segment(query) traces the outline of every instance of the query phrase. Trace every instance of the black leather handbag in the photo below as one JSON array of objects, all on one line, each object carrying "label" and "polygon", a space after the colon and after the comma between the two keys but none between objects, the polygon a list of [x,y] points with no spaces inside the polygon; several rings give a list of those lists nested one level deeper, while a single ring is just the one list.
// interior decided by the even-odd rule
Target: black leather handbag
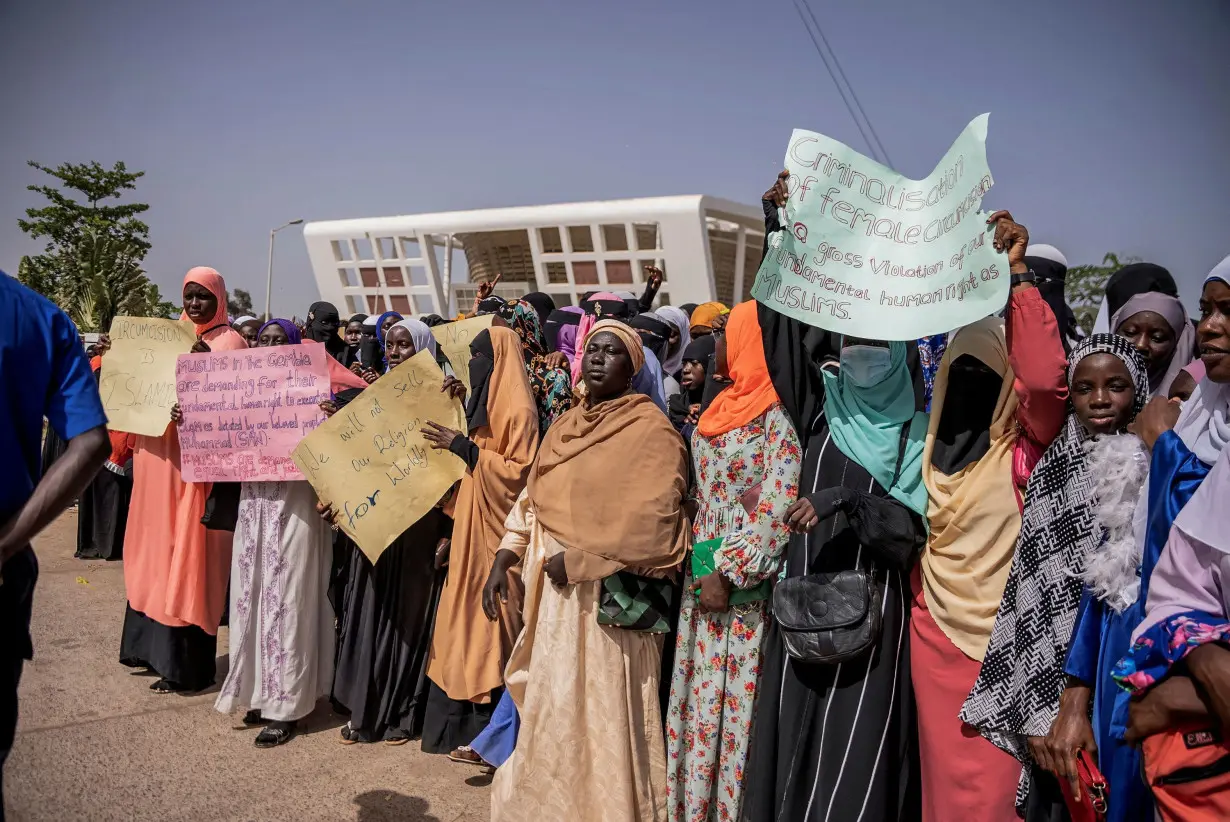
[{"label": "black leather handbag", "polygon": [[881,631],[882,590],[872,575],[860,570],[844,570],[785,579],[777,584],[773,596],[774,615],[779,624],[787,653],[797,661],[820,664],[837,664],[862,654],[876,642]]},{"label": "black leather handbag", "polygon": [[[772,596],[773,613],[780,626],[785,648],[790,657],[801,662],[817,664],[836,664],[857,657],[872,647],[880,636],[882,615],[883,585],[873,574],[856,568],[788,578],[777,583]],[[897,464],[890,487],[898,478],[910,428],[908,421],[902,428]]]}]

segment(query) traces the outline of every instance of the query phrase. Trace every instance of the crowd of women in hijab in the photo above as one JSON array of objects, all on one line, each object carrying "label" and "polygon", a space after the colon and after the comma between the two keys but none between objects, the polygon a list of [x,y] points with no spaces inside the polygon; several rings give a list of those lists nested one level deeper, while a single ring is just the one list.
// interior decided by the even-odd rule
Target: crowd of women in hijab
[{"label": "crowd of women in hijab", "polygon": [[[219,624],[229,623],[229,661],[215,707],[239,714],[260,748],[286,744],[313,711],[342,714],[341,745],[417,745],[458,762],[458,777],[492,771],[492,820],[865,821],[1230,819],[1230,257],[1188,295],[1161,264],[1132,263],[1110,277],[1096,328],[1085,337],[1062,297],[1066,260],[1002,211],[987,226],[1013,275],[1003,312],[917,342],[857,339],[798,322],[757,303],[655,306],[662,273],[650,269],[644,294],[601,291],[560,307],[544,292],[508,299],[484,283],[469,314],[492,317],[461,362],[443,355],[430,329],[450,320],[385,313],[341,318],[331,303],[310,305],[306,323],[227,318],[225,282],[213,269],[193,268],[183,282],[184,318],[197,328],[196,351],[322,344],[330,356],[330,416],[410,358],[427,351],[465,415],[464,431],[426,422],[426,441],[464,461],[463,479],[373,562],[344,534],[306,481],[195,484],[181,476],[177,425],[158,437],[113,434],[111,458],[81,502],[81,556],[123,558],[128,598],[119,661],[150,673],[154,693],[195,692],[214,686]],[[766,245],[780,228],[784,176],[765,195]]]}]

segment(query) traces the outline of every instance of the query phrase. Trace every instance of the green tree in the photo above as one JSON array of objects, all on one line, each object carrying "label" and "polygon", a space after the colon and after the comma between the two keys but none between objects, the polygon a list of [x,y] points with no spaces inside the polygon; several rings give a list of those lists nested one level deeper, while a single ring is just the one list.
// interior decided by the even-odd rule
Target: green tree
[{"label": "green tree", "polygon": [[1132,262],[1140,262],[1137,258],[1130,257],[1120,258],[1118,254],[1109,251],[1104,257],[1100,265],[1086,265],[1069,268],[1066,275],[1065,290],[1066,299],[1076,316],[1077,323],[1086,334],[1091,333],[1097,314],[1105,293],[1106,282],[1115,271]]},{"label": "green tree", "polygon": [[150,209],[147,203],[111,203],[136,187],[144,172],[129,172],[122,161],[108,169],[97,162],[86,164],[62,164],[54,169],[29,160],[29,165],[58,180],[60,184],[32,185],[27,188],[47,199],[47,206],[26,209],[26,219],[18,219],[19,227],[33,239],[46,239],[44,254],[23,257],[17,274],[20,281],[59,304],[83,331],[106,331],[114,315],[167,316],[175,307],[164,300],[142,269],[142,262],[150,247],[147,225],[137,217]]},{"label": "green tree", "polygon": [[241,288],[230,289],[228,297],[228,313],[233,317],[237,317],[247,315],[254,316],[255,314],[253,307],[251,293]]}]

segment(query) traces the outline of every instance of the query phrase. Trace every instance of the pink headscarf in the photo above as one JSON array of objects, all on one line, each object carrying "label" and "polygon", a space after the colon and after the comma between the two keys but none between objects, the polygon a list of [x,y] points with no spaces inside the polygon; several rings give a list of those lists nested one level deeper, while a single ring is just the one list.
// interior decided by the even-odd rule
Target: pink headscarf
[{"label": "pink headscarf", "polygon": [[[220,325],[229,327],[227,308],[227,292],[223,277],[214,268],[199,266],[189,270],[185,276],[183,283],[184,288],[191,283],[199,285],[207,289],[216,298],[216,308],[214,316],[203,324],[196,326],[196,334],[199,336]],[[186,321],[191,321],[187,313],[183,312],[180,319]]]},{"label": "pink headscarf", "polygon": [[1206,367],[1202,359],[1198,358],[1187,365],[1182,369],[1190,375],[1195,383],[1201,382],[1206,375]]},{"label": "pink headscarf", "polygon": [[[599,319],[595,316],[587,313],[582,316],[576,332],[574,353],[571,364],[572,380],[574,385],[580,380],[585,343],[590,331]],[[604,300],[623,301],[623,298],[611,292],[596,292],[588,297],[589,300]]]}]

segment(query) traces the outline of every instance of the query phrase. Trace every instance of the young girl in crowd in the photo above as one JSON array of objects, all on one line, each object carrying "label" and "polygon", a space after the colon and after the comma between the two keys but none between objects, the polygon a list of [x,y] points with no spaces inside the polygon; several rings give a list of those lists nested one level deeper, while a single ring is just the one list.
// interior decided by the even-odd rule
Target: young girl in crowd
[{"label": "young girl in crowd", "polygon": [[755,302],[737,305],[716,344],[716,370],[733,381],[701,416],[692,443],[696,512],[693,529],[694,543],[710,543],[704,574],[685,571],[667,729],[669,817],[676,822],[713,818],[732,819],[739,816],[751,722],[756,697],[767,602],[762,584],[776,575],[788,535],[784,513],[797,496],[801,457],[797,435],[777,396],[768,372]]},{"label": "young girl in crowd", "polygon": [[[961,718],[1024,765],[1017,801],[1027,820],[1049,819],[1061,814],[1064,804],[1057,781],[1048,772],[1067,777],[1070,756],[1048,746],[1048,735],[1058,712],[1064,685],[1063,667],[1089,561],[1094,576],[1106,577],[1124,543],[1131,551],[1131,513],[1143,481],[1146,463],[1140,439],[1125,431],[1149,398],[1146,364],[1129,340],[1117,335],[1095,334],[1072,350],[1068,368],[1070,409],[1063,429],[1035,467],[1027,484],[1020,536],[980,674],[962,710]],[[1135,561],[1128,564],[1129,585],[1135,582]],[[1107,596],[1118,601],[1118,591]]]},{"label": "young girl in crowd", "polygon": [[[1153,575],[1177,514],[1186,507],[1230,439],[1230,368],[1226,351],[1230,353],[1230,329],[1226,319],[1230,301],[1226,270],[1219,266],[1205,282],[1201,302],[1203,317],[1197,331],[1207,375],[1184,406],[1156,396],[1141,414],[1135,427],[1151,455],[1146,491],[1138,501],[1133,524],[1133,553],[1125,560],[1129,571],[1138,568],[1138,581],[1125,589],[1119,603],[1104,599],[1102,590],[1091,588],[1088,577],[1064,669],[1069,678],[1048,743],[1060,752],[1096,747],[1099,767],[1110,786],[1108,820],[1152,820],[1152,795],[1142,780],[1140,752],[1125,740],[1128,717],[1128,694],[1120,689],[1112,676],[1116,663],[1129,652],[1130,636],[1144,620]],[[1131,671],[1120,671],[1120,678],[1126,678]],[[1149,669],[1149,661],[1135,663]]]},{"label": "young girl in crowd", "polygon": [[[150,668],[161,677],[150,686],[158,693],[202,690],[214,683],[217,630],[224,611],[233,537],[231,532],[208,530],[200,523],[210,485],[184,482],[181,475],[178,429],[173,423],[161,437],[137,436],[134,454],[134,485],[124,546],[125,576],[128,600],[119,659],[125,666]],[[227,324],[225,280],[213,269],[202,267],[190,269],[183,282],[184,320],[193,323],[197,336],[193,352],[245,350],[248,343]],[[172,408],[172,422],[182,421],[177,405]]]}]

